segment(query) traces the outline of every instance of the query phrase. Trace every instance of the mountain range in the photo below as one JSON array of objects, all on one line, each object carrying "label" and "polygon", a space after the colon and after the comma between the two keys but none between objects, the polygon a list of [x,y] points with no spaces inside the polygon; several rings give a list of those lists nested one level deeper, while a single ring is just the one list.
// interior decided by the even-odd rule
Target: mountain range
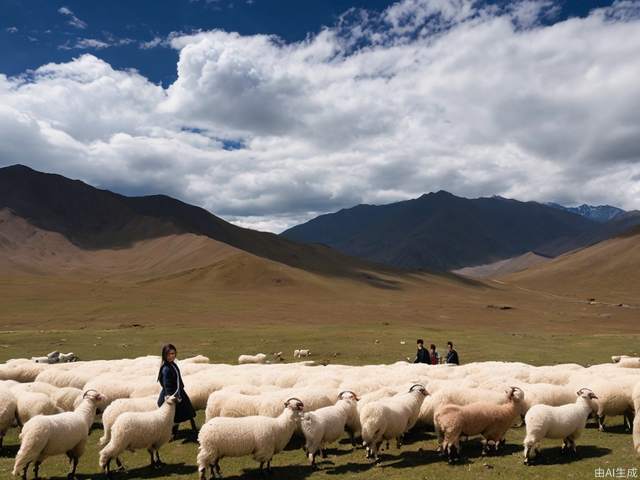
[{"label": "mountain range", "polygon": [[417,270],[424,269],[449,270],[494,262],[531,252],[550,257],[593,244],[619,234],[640,223],[640,212],[619,212],[609,220],[593,219],[590,215],[571,210],[534,202],[525,202],[499,197],[468,199],[443,191],[422,195],[418,198],[385,205],[360,205],[317,217],[305,223],[286,230],[280,236],[300,242],[325,245],[348,255],[400,268]]},{"label": "mountain range", "polygon": [[598,222],[606,222],[626,213],[623,209],[608,205],[604,205],[594,206],[585,204],[575,207],[568,207],[552,202],[548,202],[546,205],[577,214]]}]

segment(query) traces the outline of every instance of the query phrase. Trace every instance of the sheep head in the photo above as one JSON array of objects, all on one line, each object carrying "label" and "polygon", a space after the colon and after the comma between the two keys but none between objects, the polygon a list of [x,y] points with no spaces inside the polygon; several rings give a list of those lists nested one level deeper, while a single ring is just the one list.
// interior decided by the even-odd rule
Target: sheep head
[{"label": "sheep head", "polygon": [[338,396],[338,400],[341,400],[346,398],[348,399],[352,399],[356,401],[360,401],[356,394],[353,391],[347,390],[340,392]]},{"label": "sheep head", "polygon": [[106,400],[106,397],[94,389],[89,389],[83,393],[82,398],[83,399],[87,398],[91,400],[95,403]]},{"label": "sheep head", "polygon": [[165,402],[170,405],[172,405],[176,403],[177,401],[177,397],[174,395],[168,395],[170,396],[165,396]]},{"label": "sheep head", "polygon": [[521,388],[514,386],[509,386],[511,387],[507,388],[505,392],[509,401],[519,402],[523,401],[525,396],[524,392]]},{"label": "sheep head", "polygon": [[598,411],[598,398],[592,390],[588,388],[581,388],[577,393],[579,399],[583,399],[589,406],[594,413]]},{"label": "sheep head", "polygon": [[302,412],[304,407],[304,404],[300,399],[293,397],[286,400],[284,404],[286,408],[290,408],[292,410],[296,412]]},{"label": "sheep head", "polygon": [[426,396],[429,395],[428,391],[427,391],[425,386],[421,384],[413,384],[409,390],[409,393],[416,391],[418,391],[423,394],[422,395]]}]

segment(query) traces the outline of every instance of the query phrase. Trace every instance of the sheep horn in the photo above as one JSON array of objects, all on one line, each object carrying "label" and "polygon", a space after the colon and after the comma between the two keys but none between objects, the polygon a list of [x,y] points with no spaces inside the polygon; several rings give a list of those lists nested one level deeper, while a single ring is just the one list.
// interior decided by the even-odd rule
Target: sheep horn
[{"label": "sheep horn", "polygon": [[96,392],[94,393],[99,394],[99,393],[97,390],[93,389],[88,389],[88,390],[84,392],[82,397],[83,399],[86,398],[90,391],[91,392]]},{"label": "sheep horn", "polygon": [[304,406],[304,403],[299,399],[295,397],[290,397],[292,398],[287,399],[285,403],[286,406],[287,404],[288,406],[289,402],[294,401],[298,402],[301,406]]},{"label": "sheep horn", "polygon": [[411,392],[415,389],[419,387],[420,388],[425,389],[424,385],[420,384],[415,384],[410,388],[409,392]]},{"label": "sheep horn", "polygon": [[342,399],[343,394],[347,393],[351,393],[354,397],[355,398],[357,399],[357,395],[352,391],[350,390],[347,390],[340,392],[338,396],[338,399]]}]

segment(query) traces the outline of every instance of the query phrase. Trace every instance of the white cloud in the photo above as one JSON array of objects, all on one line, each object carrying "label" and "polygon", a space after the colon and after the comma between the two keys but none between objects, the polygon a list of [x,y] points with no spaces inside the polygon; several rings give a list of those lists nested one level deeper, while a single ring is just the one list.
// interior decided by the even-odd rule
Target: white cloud
[{"label": "white cloud", "polygon": [[[4,164],[21,162],[129,193],[168,193],[205,207],[239,224],[277,231],[317,214],[361,203],[382,203],[414,197],[426,191],[445,189],[461,195],[473,196],[499,194],[527,200],[608,203],[630,208],[640,208],[640,83],[640,21],[627,2],[545,27],[539,20],[554,15],[550,2],[522,2],[503,9],[479,7],[476,3],[459,0],[405,0],[377,16],[367,12],[350,11],[336,28],[328,28],[302,42],[289,44],[268,35],[245,36],[219,31],[176,34],[150,42],[165,42],[179,51],[178,79],[165,90],[134,71],[118,71],[92,55],[84,55],[68,63],[44,65],[27,76],[0,79],[0,155]],[[226,149],[230,140],[240,148]]]},{"label": "white cloud", "polygon": [[18,28],[14,26],[10,26],[10,27],[5,28],[5,31],[12,34],[15,33],[16,33],[20,30]]},{"label": "white cloud", "polygon": [[78,29],[86,29],[88,25],[86,22],[80,19],[67,7],[64,6],[58,9],[58,13],[67,17],[68,17],[67,23],[72,26]]}]

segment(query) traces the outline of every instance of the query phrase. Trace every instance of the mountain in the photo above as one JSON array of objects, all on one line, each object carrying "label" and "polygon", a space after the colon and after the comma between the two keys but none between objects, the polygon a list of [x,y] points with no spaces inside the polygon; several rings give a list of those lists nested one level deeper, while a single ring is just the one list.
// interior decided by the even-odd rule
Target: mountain
[{"label": "mountain", "polygon": [[520,272],[501,277],[504,282],[537,291],[551,292],[555,295],[571,296],[585,302],[590,299],[616,304],[631,305],[634,309],[638,307],[638,294],[640,290],[640,227],[636,226],[623,234],[574,252],[567,253],[547,262],[532,267]]},{"label": "mountain", "polygon": [[407,269],[421,269],[428,268],[446,270],[489,263],[533,251],[546,255],[544,247],[555,253],[559,249],[566,250],[575,247],[573,239],[583,236],[586,242],[602,224],[581,216],[534,202],[523,202],[498,197],[469,199],[456,196],[444,191],[423,195],[419,198],[385,205],[362,205],[321,216],[283,232],[282,237],[301,242],[323,244],[348,254],[372,261]]},{"label": "mountain", "polygon": [[93,187],[78,180],[72,180],[57,174],[42,173],[21,165],[0,168],[0,209],[8,209],[16,216],[43,231],[58,233],[72,244],[82,250],[117,249],[131,247],[137,242],[173,235],[193,234],[207,237],[251,254],[292,267],[323,274],[352,276],[371,281],[362,271],[373,267],[365,262],[342,255],[327,247],[316,245],[303,245],[270,233],[256,231],[235,226],[203,209],[164,195],[129,197]]},{"label": "mountain", "polygon": [[567,207],[553,202],[549,202],[545,205],[577,214],[595,221],[603,223],[611,220],[627,212],[619,208],[608,205],[603,205],[595,206],[584,204],[577,207]]}]

